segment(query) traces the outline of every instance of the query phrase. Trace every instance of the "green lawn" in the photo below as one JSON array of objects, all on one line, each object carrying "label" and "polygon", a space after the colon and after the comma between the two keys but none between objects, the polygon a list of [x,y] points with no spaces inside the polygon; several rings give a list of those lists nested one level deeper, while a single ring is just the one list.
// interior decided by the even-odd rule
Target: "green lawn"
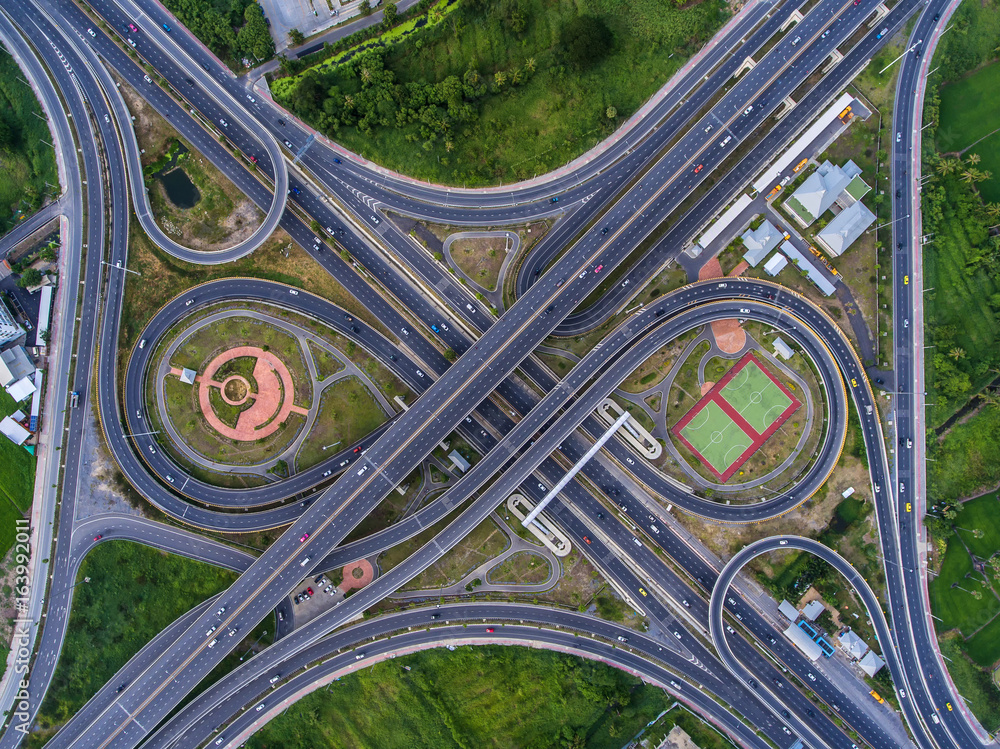
[{"label": "green lawn", "polygon": [[948,669],[957,689],[965,698],[972,711],[987,731],[994,732],[1000,728],[1000,694],[992,682],[991,675],[987,672],[980,669],[968,659],[959,641],[951,638],[941,639],[941,653],[949,659]]},{"label": "green lawn", "polygon": [[985,201],[1000,201],[1000,133],[995,133],[1000,127],[1000,97],[996,97],[996,91],[1000,90],[1000,63],[995,62],[970,75],[941,88],[940,125],[937,132],[937,145],[940,152],[952,152],[968,150],[968,154],[977,153],[982,158],[978,168],[991,172],[995,177],[980,184],[979,189]]},{"label": "green lawn", "polygon": [[[949,541],[940,572],[929,584],[930,599],[932,611],[940,620],[937,624],[938,631],[943,632],[957,628],[966,636],[970,635],[978,628],[983,626],[1000,611],[1000,603],[988,588],[982,588],[978,580],[982,579],[982,574],[975,573],[973,579],[965,576],[973,573],[972,561],[962,545],[954,538]],[[981,590],[983,595],[979,601],[975,599],[967,590]],[[962,589],[952,587],[953,583],[958,583]]]},{"label": "green lawn", "polygon": [[708,401],[687,425],[680,431],[683,436],[715,470],[723,475],[727,470],[746,449],[754,442],[714,401]]},{"label": "green lawn", "polygon": [[4,176],[0,183],[0,235],[5,234],[19,221],[41,208],[44,195],[58,193],[59,189],[54,150],[48,144],[53,141],[45,117],[31,89],[24,81],[25,76],[9,54],[2,54],[0,58],[0,168]]},{"label": "green lawn", "polygon": [[[367,387],[356,377],[351,376],[338,381],[326,388],[321,395],[320,412],[310,432],[306,437],[298,453],[296,464],[300,471],[320,462],[335,452],[346,448],[380,426],[386,420],[383,411]],[[321,448],[338,442],[341,443],[327,452]]]},{"label": "green lawn", "polygon": [[345,676],[329,690],[318,690],[294,705],[247,741],[251,749],[370,749],[440,749],[472,747],[587,747],[591,749],[618,749],[671,702],[664,693],[608,666],[560,654],[517,647],[489,646],[431,650],[400,658]]},{"label": "green lawn", "polygon": [[976,663],[985,668],[990,669],[1000,660],[1000,616],[997,616],[965,642],[965,649],[967,653]]},{"label": "green lawn", "polygon": [[988,227],[990,222],[983,208],[981,198],[967,185],[953,175],[935,181],[923,191],[924,231],[934,235],[934,242],[926,247],[923,254],[926,289],[933,289],[925,295],[925,321],[929,348],[926,363],[930,390],[928,420],[933,427],[942,423],[976,391],[995,376],[988,370],[1000,364],[1000,282],[993,271]]},{"label": "green lawn", "polygon": [[791,399],[780,389],[766,372],[754,362],[746,366],[722,389],[721,394],[736,410],[759,434],[763,434],[791,404]]},{"label": "green lawn", "polygon": [[[428,27],[386,50],[333,69],[315,66],[290,86],[279,78],[272,88],[277,99],[338,142],[383,165],[423,179],[469,186],[525,179],[560,166],[605,138],[661,86],[726,18],[722,4],[716,0],[703,0],[680,9],[656,0],[597,0],[584,6],[569,0],[514,0],[502,3],[463,0],[444,22]],[[582,10],[603,22],[614,36],[611,50],[602,58],[595,53],[579,66],[571,61],[561,41],[562,31]]]},{"label": "green lawn", "polygon": [[[43,703],[37,722],[41,730],[31,735],[29,746],[38,748],[143,646],[164,628],[193,606],[227,588],[235,579],[235,573],[124,541],[110,541],[102,544],[89,553],[80,570],[66,639],[52,683]],[[90,577],[90,583],[82,583],[83,577]]]},{"label": "green lawn", "polygon": [[[952,500],[972,495],[982,488],[995,485],[1000,479],[1000,440],[996,439],[1000,431],[1000,409],[987,407],[965,421],[954,426],[940,444],[934,439],[928,440],[929,457],[933,462],[929,463],[928,480],[930,496],[936,500]],[[965,505],[968,512],[973,502]],[[1000,548],[999,542],[992,548]]]}]

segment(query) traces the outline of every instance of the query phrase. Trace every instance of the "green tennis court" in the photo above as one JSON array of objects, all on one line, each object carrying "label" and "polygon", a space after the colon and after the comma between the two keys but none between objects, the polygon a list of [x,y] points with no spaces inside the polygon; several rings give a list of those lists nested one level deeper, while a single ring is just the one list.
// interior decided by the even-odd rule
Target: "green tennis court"
[{"label": "green tennis court", "polygon": [[741,429],[723,410],[718,404],[710,400],[704,406],[680,431],[681,435],[703,460],[707,461],[718,474],[723,475],[732,464],[752,445],[754,440]]},{"label": "green tennis court", "polygon": [[721,394],[730,405],[760,434],[764,434],[770,426],[782,416],[793,401],[786,395],[767,373],[760,368],[755,361],[750,361],[722,388]]}]

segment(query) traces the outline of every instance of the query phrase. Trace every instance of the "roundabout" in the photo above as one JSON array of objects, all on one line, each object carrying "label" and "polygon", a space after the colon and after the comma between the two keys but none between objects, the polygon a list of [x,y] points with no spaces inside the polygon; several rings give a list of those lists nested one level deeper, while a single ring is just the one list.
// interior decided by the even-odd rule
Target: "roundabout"
[{"label": "roundabout", "polygon": [[237,481],[245,486],[292,475],[327,458],[314,442],[333,443],[365,437],[396,412],[380,385],[332,343],[337,335],[284,312],[251,304],[200,309],[175,335],[156,347],[146,373],[146,399],[152,426],[163,427],[156,444],[186,469],[222,486]]}]

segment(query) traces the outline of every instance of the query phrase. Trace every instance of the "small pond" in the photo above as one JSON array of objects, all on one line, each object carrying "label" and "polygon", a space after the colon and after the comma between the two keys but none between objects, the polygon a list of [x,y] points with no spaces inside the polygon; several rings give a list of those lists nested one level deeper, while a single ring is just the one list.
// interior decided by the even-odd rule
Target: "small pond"
[{"label": "small pond", "polygon": [[179,142],[172,149],[171,157],[168,162],[154,174],[164,187],[168,199],[177,207],[183,209],[193,208],[200,200],[200,192],[185,171],[177,165],[188,151]]}]

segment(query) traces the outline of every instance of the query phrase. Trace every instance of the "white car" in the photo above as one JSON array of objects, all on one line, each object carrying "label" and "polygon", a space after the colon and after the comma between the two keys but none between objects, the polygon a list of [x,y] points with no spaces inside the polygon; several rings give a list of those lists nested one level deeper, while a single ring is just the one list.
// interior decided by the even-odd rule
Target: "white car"
[{"label": "white car", "polygon": [[252,103],[256,103],[256,99],[252,96],[253,95],[247,94],[247,99]]},{"label": "white car", "polygon": [[292,295],[298,295],[299,293],[298,291],[294,289],[290,289],[289,292]]},{"label": "white car", "polygon": [[87,31],[88,34],[93,37],[96,37],[96,34],[92,28],[88,28]]},{"label": "white car", "polygon": [[263,710],[266,704],[267,703],[261,702],[263,703],[258,704],[255,709],[256,712],[259,712]]}]

